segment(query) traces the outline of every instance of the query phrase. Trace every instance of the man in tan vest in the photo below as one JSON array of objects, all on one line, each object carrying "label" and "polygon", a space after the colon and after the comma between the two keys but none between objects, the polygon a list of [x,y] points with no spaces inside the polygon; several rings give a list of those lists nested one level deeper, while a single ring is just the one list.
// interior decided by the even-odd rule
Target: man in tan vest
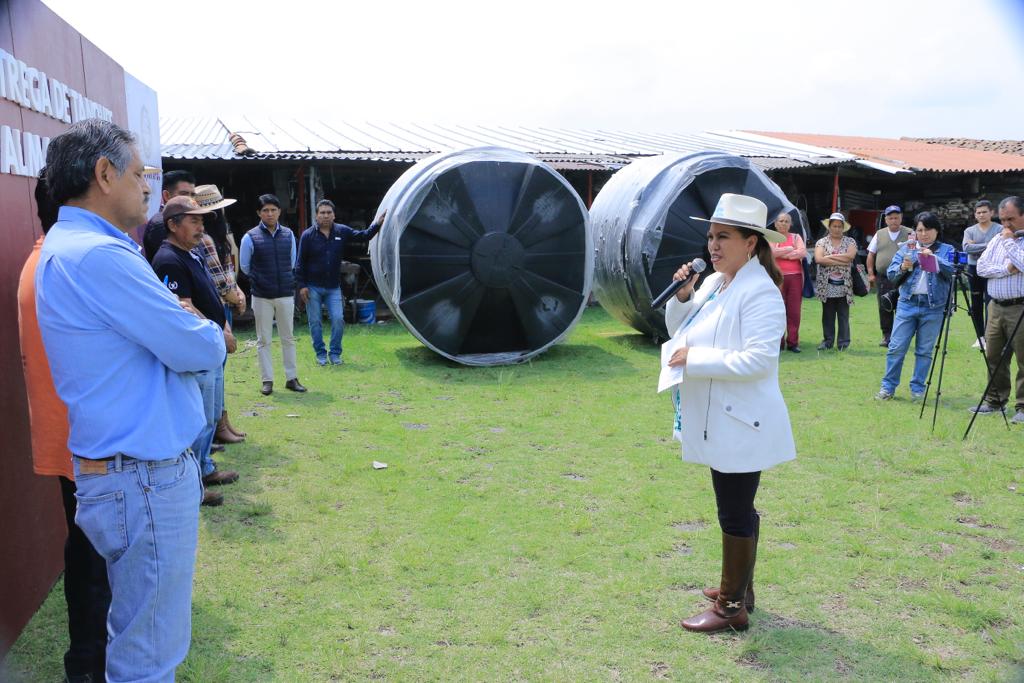
[{"label": "man in tan vest", "polygon": [[910,229],[902,225],[902,212],[900,206],[892,205],[885,208],[884,217],[887,229],[877,231],[869,244],[866,265],[869,283],[877,285],[878,306],[880,322],[883,337],[878,346],[888,347],[894,321],[894,313],[883,308],[882,297],[896,287],[885,275],[887,269],[901,244],[906,242],[911,233]]}]

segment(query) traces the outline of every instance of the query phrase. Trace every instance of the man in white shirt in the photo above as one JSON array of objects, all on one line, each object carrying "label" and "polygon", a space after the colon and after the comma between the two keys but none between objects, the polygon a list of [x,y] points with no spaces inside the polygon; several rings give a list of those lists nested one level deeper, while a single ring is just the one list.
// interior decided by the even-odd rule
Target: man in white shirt
[{"label": "man in white shirt", "polygon": [[1024,236],[1016,236],[1024,231],[1024,200],[1020,197],[1012,196],[1001,200],[999,207],[999,215],[1002,228],[999,234],[991,240],[978,261],[978,274],[987,279],[987,292],[990,298],[986,331],[986,357],[992,378],[983,403],[979,408],[971,408],[972,412],[984,415],[1003,411],[1010,397],[1010,358],[1002,358],[1004,348],[1010,347],[1017,361],[1016,386],[1016,411],[1011,422],[1024,425],[1024,330],[1017,326],[1024,314]]},{"label": "man in white shirt", "polygon": [[883,339],[878,345],[888,347],[894,322],[894,311],[884,309],[881,298],[887,293],[897,288],[890,282],[885,274],[900,245],[906,242],[911,233],[910,229],[902,225],[902,212],[900,206],[892,205],[883,210],[886,229],[876,232],[869,243],[866,267],[870,285],[877,284],[878,310]]}]

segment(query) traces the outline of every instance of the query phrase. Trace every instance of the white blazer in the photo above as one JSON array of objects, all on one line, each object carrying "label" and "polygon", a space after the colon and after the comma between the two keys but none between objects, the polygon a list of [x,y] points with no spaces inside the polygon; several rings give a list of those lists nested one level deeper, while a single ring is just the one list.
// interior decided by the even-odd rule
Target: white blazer
[{"label": "white blazer", "polygon": [[785,307],[780,291],[757,259],[751,259],[739,270],[726,291],[715,298],[713,305],[684,330],[681,325],[705,303],[721,284],[723,277],[719,272],[709,276],[686,303],[671,297],[666,312],[666,324],[674,334],[665,352],[683,346],[690,347],[679,386],[682,424],[682,452],[684,461],[705,464],[716,470],[729,473],[761,471],[795,458],[795,446],[787,408],[779,388],[778,369],[780,346],[786,323]]}]

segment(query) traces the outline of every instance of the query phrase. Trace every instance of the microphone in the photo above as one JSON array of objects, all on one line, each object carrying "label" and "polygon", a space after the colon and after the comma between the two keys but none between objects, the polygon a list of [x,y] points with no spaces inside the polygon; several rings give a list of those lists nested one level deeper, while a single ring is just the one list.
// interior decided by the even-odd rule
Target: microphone
[{"label": "microphone", "polygon": [[1016,238],[1020,238],[1024,237],[1024,230],[1018,230],[1014,232],[1014,237]]},{"label": "microphone", "polygon": [[656,310],[661,307],[674,295],[683,287],[687,285],[706,269],[706,262],[701,258],[696,258],[688,264],[691,271],[691,276],[684,280],[674,281],[660,294],[651,302],[651,307]]}]

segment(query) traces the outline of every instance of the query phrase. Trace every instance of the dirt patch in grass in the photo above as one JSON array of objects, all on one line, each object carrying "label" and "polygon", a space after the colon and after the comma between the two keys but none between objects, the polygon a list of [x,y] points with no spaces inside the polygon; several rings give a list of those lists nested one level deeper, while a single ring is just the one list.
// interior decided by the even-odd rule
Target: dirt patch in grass
[{"label": "dirt patch in grass", "polygon": [[901,575],[897,582],[897,589],[904,592],[913,592],[922,591],[928,589],[928,583],[922,579],[912,579]]},{"label": "dirt patch in grass", "polygon": [[925,554],[932,559],[945,559],[952,555],[956,550],[955,546],[940,541],[938,550],[932,551]]},{"label": "dirt patch in grass", "polygon": [[960,524],[969,528],[983,529],[1000,528],[998,526],[980,521],[976,516],[963,516],[962,517],[958,517],[956,521]]},{"label": "dirt patch in grass", "polygon": [[650,662],[650,672],[652,676],[657,679],[666,679],[670,678],[671,670],[669,666],[664,662]]},{"label": "dirt patch in grass", "polygon": [[987,546],[993,550],[1000,552],[1007,552],[1015,550],[1019,546],[1013,541],[1008,539],[998,538],[986,538],[984,541]]},{"label": "dirt patch in grass", "polygon": [[848,608],[845,596],[841,594],[836,594],[829,597],[822,605],[822,610],[830,614],[835,614],[845,612]]},{"label": "dirt patch in grass", "polygon": [[692,521],[680,521],[672,523],[673,528],[680,531],[689,532],[699,531],[707,528],[708,524],[706,522],[699,520],[694,520]]},{"label": "dirt patch in grass", "polygon": [[767,663],[762,661],[754,654],[748,653],[736,660],[739,665],[751,669],[759,671],[767,671],[771,668]]},{"label": "dirt patch in grass", "polygon": [[959,491],[952,494],[952,498],[958,506],[968,506],[974,504],[973,498],[965,492]]}]

